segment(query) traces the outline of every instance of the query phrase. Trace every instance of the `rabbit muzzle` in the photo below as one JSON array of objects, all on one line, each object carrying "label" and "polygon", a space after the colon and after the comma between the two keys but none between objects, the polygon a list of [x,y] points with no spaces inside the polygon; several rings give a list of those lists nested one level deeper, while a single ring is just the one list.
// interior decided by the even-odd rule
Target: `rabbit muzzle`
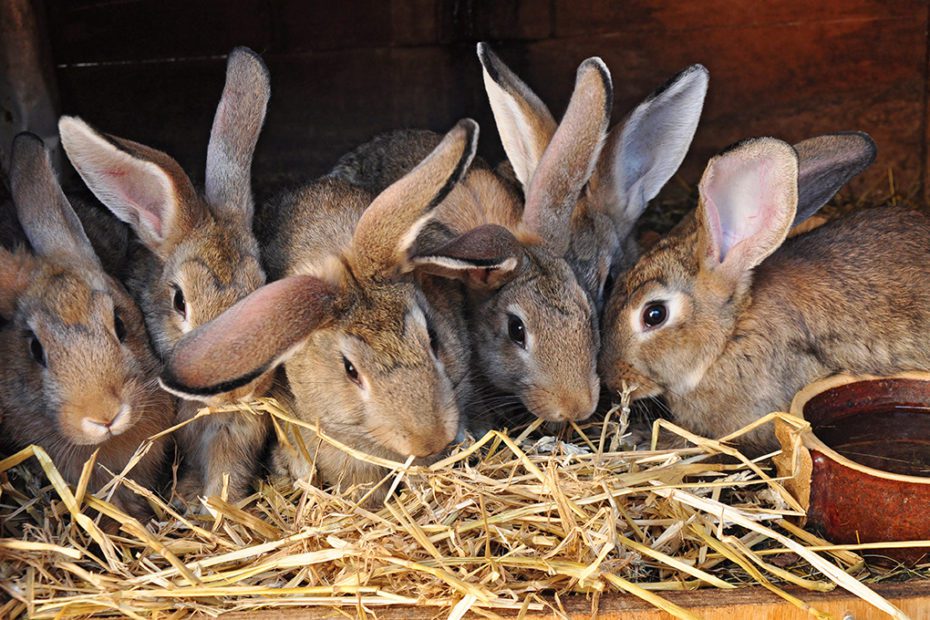
[{"label": "rabbit muzzle", "polygon": [[86,437],[99,437],[101,442],[110,436],[115,436],[120,434],[126,430],[131,426],[131,406],[126,403],[122,403],[116,412],[102,412],[84,417],[81,422],[81,428]]},{"label": "rabbit muzzle", "polygon": [[72,442],[77,445],[97,445],[123,433],[133,426],[133,407],[129,402],[117,397],[102,397],[92,404],[74,403],[63,405],[61,411],[61,422],[63,429]]},{"label": "rabbit muzzle", "polygon": [[599,384],[595,382],[594,388],[590,390],[571,391],[559,388],[553,390],[537,389],[526,396],[524,400],[527,407],[534,415],[544,420],[553,422],[581,421],[588,418],[594,411],[598,402]]},{"label": "rabbit muzzle", "polygon": [[434,433],[429,433],[408,438],[408,445],[407,454],[420,458],[430,457],[438,454],[444,451],[454,439],[454,436],[450,437],[445,433],[438,434]]},{"label": "rabbit muzzle", "polygon": [[416,428],[396,428],[390,434],[390,443],[385,446],[403,457],[412,455],[419,459],[439,455],[455,440],[459,425],[459,417],[456,411],[441,416],[427,424],[418,424]]},{"label": "rabbit muzzle", "polygon": [[608,365],[604,364],[601,369],[603,380],[611,392],[620,392],[626,387],[634,387],[631,395],[633,400],[638,400],[658,396],[665,391],[659,384],[640,372],[627,362],[616,361]]}]

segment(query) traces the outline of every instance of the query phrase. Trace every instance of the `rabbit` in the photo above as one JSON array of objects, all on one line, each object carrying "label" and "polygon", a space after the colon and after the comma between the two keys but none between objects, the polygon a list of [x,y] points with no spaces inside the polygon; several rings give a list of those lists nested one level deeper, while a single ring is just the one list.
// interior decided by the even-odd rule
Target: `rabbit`
[{"label": "rabbit", "polygon": [[[55,179],[49,156],[41,140],[32,134],[20,134],[13,143],[11,171],[12,200],[31,251],[22,245],[15,250],[0,248],[0,359],[0,416],[4,440],[14,451],[35,444],[46,450],[67,483],[77,485],[86,461],[99,449],[89,488],[94,491],[123,469],[144,440],[170,427],[174,417],[173,398],[158,387],[159,365],[149,344],[141,313],[125,289],[104,271],[76,215]],[[166,440],[157,440],[130,472],[131,478],[148,489],[155,487],[166,457]],[[121,485],[112,497],[117,506],[138,519],[150,515],[147,502]]]},{"label": "rabbit", "polygon": [[[246,48],[235,48],[229,55],[224,89],[214,120],[208,147],[204,195],[200,195],[177,163],[164,153],[128,140],[101,134],[79,118],[64,116],[58,123],[65,152],[88,187],[117,217],[131,226],[138,240],[130,250],[127,285],[141,306],[158,355],[164,360],[185,334],[207,323],[266,282],[252,225],[254,209],[250,176],[252,157],[265,116],[270,91],[268,71],[259,56]],[[216,414],[182,427],[178,434],[185,468],[178,485],[181,497],[221,495],[224,474],[229,473],[227,497],[234,502],[246,496],[271,424],[265,417],[243,414]],[[213,394],[209,398],[189,395],[179,403],[178,418],[183,421],[192,418],[200,407],[251,399],[269,389],[273,376],[268,372],[225,394]]]},{"label": "rabbit", "polygon": [[[316,263],[324,262],[350,245],[355,228],[364,211],[372,204],[375,194],[333,177],[325,177],[294,191],[286,191],[265,202],[256,223],[256,233],[262,245],[266,269],[271,279],[275,280],[313,270]],[[473,388],[470,364],[470,342],[463,316],[451,309],[465,302],[457,287],[444,286],[441,278],[422,279],[414,272],[419,297],[426,295],[430,327],[437,345],[437,355],[454,388],[456,402],[462,408],[471,400]],[[462,426],[456,440],[463,440],[465,430]],[[466,124],[468,131],[477,132],[477,126]],[[493,244],[493,234],[486,239]],[[472,242],[473,249],[481,250]],[[479,253],[479,258],[490,258]],[[300,222],[297,226],[287,223]]]},{"label": "rabbit", "polygon": [[[809,382],[836,372],[879,374],[930,368],[930,349],[922,337],[930,328],[930,221],[919,212],[893,207],[862,210],[784,241],[797,218],[809,205],[831,197],[854,169],[874,158],[875,145],[866,134],[848,134],[798,146],[808,156],[816,150],[821,153],[803,166],[795,149],[778,139],[761,138],[741,143],[710,160],[701,180],[697,211],[644,255],[617,284],[605,307],[600,368],[606,384],[617,390],[623,382],[636,386],[635,399],[664,395],[676,422],[696,433],[714,437],[729,435],[772,411],[785,411],[795,393]],[[761,453],[777,447],[769,424],[742,437],[740,443],[749,455]]]},{"label": "rabbit", "polygon": [[[209,394],[234,388],[283,363],[295,414],[341,442],[370,454],[400,460],[409,455],[426,460],[443,451],[459,431],[457,386],[443,360],[461,364],[460,335],[436,314],[415,284],[413,245],[433,209],[465,173],[474,155],[478,129],[474,121],[464,120],[451,130],[433,152],[413,170],[375,197],[343,180],[327,176],[268,205],[260,217],[259,236],[270,235],[263,247],[270,275],[282,278],[262,287],[207,324],[188,333],[174,349],[162,377],[162,383],[178,393]],[[284,445],[277,445],[272,458],[276,471],[304,480],[317,471],[326,484],[345,489],[380,480],[384,473],[381,467],[356,459],[317,439],[312,431],[300,429],[301,436],[312,457],[310,463]],[[494,268],[495,254],[508,238],[496,229],[484,229],[459,240],[471,246],[476,262]],[[367,500],[375,504],[385,498],[383,487]],[[478,251],[483,241],[488,251]]]}]

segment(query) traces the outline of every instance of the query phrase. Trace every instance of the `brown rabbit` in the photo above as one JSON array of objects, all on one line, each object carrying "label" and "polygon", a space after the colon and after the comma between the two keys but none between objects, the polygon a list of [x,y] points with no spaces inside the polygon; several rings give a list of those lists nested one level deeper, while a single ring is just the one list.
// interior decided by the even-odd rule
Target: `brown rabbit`
[{"label": "brown rabbit", "polygon": [[[63,146],[71,162],[94,194],[119,218],[132,227],[139,241],[131,252],[127,285],[142,307],[157,352],[164,360],[184,334],[211,320],[266,282],[257,242],[252,232],[253,204],[250,175],[252,157],[265,116],[270,91],[268,71],[259,56],[245,48],[236,48],[229,56],[225,86],[214,120],[207,153],[205,193],[202,197],[177,163],[164,153],[125,139],[100,134],[78,118],[64,116],[59,123]],[[182,496],[221,494],[224,472],[229,474],[228,497],[235,502],[247,493],[270,424],[265,418],[244,414],[214,415],[185,427],[178,435],[185,466],[180,486]],[[219,404],[262,394],[270,386],[271,375],[260,375],[229,393],[182,401],[179,405],[179,419],[190,419],[203,404]]]},{"label": "brown rabbit", "polygon": [[[191,394],[208,394],[233,389],[283,362],[297,416],[346,444],[371,454],[397,459],[412,455],[424,458],[441,452],[457,434],[459,418],[455,385],[443,360],[457,363],[459,334],[434,313],[409,273],[416,259],[410,255],[416,235],[428,219],[430,210],[444,198],[467,169],[476,149],[477,127],[472,121],[461,121],[420,165],[371,200],[370,194],[339,179],[324,178],[296,192],[285,195],[261,214],[261,229],[271,236],[264,246],[271,277],[283,277],[250,295],[213,321],[191,332],[178,344],[169,361],[162,381],[174,390]],[[300,433],[324,482],[343,487],[380,480],[384,471],[317,440],[306,428]],[[312,466],[299,455],[280,445],[273,458],[278,468],[297,478],[309,478]]]},{"label": "brown rabbit", "polygon": [[[849,134],[824,141],[815,165],[804,165],[800,179],[798,153],[788,144],[768,137],[744,142],[710,160],[702,178],[697,212],[657,244],[618,282],[606,306],[600,367],[606,384],[615,389],[624,381],[637,387],[636,398],[664,395],[677,422],[698,433],[715,437],[732,433],[769,412],[785,410],[794,394],[807,383],[835,372],[884,374],[904,370],[930,368],[930,349],[922,337],[930,328],[930,221],[918,212],[892,207],[860,211],[784,242],[797,214],[799,198],[831,196],[845,179],[852,160],[871,160],[875,146],[865,134]],[[773,432],[766,427],[745,438],[745,449],[754,453],[775,448]],[[853,150],[829,152],[828,143]]]},{"label": "brown rabbit", "polygon": [[[67,482],[77,484],[84,465],[94,451],[100,450],[89,486],[93,492],[122,470],[145,439],[169,427],[174,419],[173,399],[157,386],[158,363],[149,347],[141,313],[121,285],[105,273],[76,215],[54,177],[47,151],[41,141],[33,134],[20,134],[14,142],[11,169],[12,198],[30,249],[0,250],[0,359],[0,416],[4,440],[14,451],[35,443],[46,450]],[[128,476],[147,488],[155,487],[165,456],[165,440],[157,441]],[[121,486],[114,496],[114,502],[134,516],[143,517],[149,513],[145,500]]]}]

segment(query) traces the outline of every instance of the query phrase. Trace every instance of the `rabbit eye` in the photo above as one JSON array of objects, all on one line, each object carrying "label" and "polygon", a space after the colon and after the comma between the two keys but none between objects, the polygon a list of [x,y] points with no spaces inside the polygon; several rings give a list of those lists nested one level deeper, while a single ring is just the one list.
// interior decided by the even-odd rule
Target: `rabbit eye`
[{"label": "rabbit eye", "polygon": [[352,363],[343,355],[343,363],[346,373],[350,380],[357,384],[357,385],[361,386],[361,382],[358,371]]},{"label": "rabbit eye", "polygon": [[126,337],[126,328],[124,323],[117,312],[114,309],[114,325],[115,333],[117,338],[120,342],[124,342]]},{"label": "rabbit eye", "polygon": [[664,302],[654,302],[647,305],[644,310],[642,316],[643,324],[648,328],[654,328],[663,324],[668,319],[668,309]]},{"label": "rabbit eye", "polygon": [[522,348],[526,348],[526,331],[524,323],[520,318],[513,314],[508,313],[508,335],[513,342]]},{"label": "rabbit eye", "polygon": [[182,318],[186,318],[187,314],[187,306],[184,294],[178,285],[173,285],[173,305],[174,309]]},{"label": "rabbit eye", "polygon": [[31,333],[29,346],[31,355],[36,363],[44,367],[47,367],[47,359],[45,355],[44,349],[39,340],[34,333]]}]

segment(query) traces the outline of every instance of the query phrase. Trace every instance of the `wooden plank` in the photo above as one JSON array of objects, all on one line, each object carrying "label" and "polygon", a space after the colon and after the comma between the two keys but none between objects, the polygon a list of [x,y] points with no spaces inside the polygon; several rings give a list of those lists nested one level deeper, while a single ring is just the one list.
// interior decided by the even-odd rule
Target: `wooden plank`
[{"label": "wooden plank", "polygon": [[922,169],[921,183],[923,203],[930,206],[930,2],[926,6],[927,14],[925,18],[927,38],[925,42],[924,85],[922,132],[924,138],[920,158]]},{"label": "wooden plank", "polygon": [[329,169],[342,154],[376,133],[386,131],[393,127],[394,94],[392,90],[394,66],[389,48],[350,50],[268,58],[272,79],[272,95],[265,127],[256,155],[254,169],[257,175],[285,172],[314,175],[322,173]]},{"label": "wooden plank", "polygon": [[[729,591],[707,590],[662,593],[663,597],[706,620],[732,620],[736,619],[769,620],[808,620],[811,616],[807,611],[794,606],[762,587],[754,586]],[[843,591],[817,593],[788,588],[789,592],[811,606],[836,618],[877,618],[885,616],[869,604]],[[877,584],[873,588],[892,602],[914,620],[930,619],[930,581],[913,581],[899,584]],[[599,598],[596,617],[606,620],[669,620],[671,616],[631,596],[610,594]],[[328,619],[345,618],[345,611],[311,608],[280,608],[252,612],[232,613],[223,616],[230,620],[243,620],[247,618],[259,618],[263,620]],[[594,611],[590,598],[579,596],[563,596],[559,598],[567,614],[563,616],[552,613],[527,614],[527,618],[553,620],[566,617],[571,620],[590,620]],[[378,617],[388,620],[424,620],[437,617],[436,608],[388,607],[376,609]],[[516,612],[497,612],[504,617],[517,616]],[[480,616],[472,614],[466,617],[476,618]]]},{"label": "wooden plank", "polygon": [[437,43],[439,39],[440,13],[452,11],[451,5],[434,0],[408,0],[393,2],[378,0],[327,3],[302,0],[238,0],[233,4],[220,0],[200,0],[196,2],[181,0],[77,0],[73,2],[47,2],[56,57],[59,64],[188,58],[223,55],[236,45],[246,45],[263,52],[290,53],[307,51]]},{"label": "wooden plank", "polygon": [[553,19],[553,8],[549,0],[465,0],[457,2],[448,2],[442,3],[443,42],[473,42],[483,40],[501,41],[506,40],[536,40],[550,37],[552,33]]},{"label": "wooden plank", "polygon": [[354,0],[350,2],[308,2],[304,0],[272,0],[275,13],[275,26],[279,33],[276,37],[276,51],[286,53],[316,50],[379,47],[387,46],[391,43],[392,31],[392,14],[391,3],[383,0]]},{"label": "wooden plank", "polygon": [[271,43],[271,6],[268,0],[236,0],[234,4],[224,0],[123,0],[70,0],[66,2],[46,1],[50,36],[56,64],[67,64],[181,58],[223,55],[235,46],[244,45],[260,51],[266,51]]},{"label": "wooden plank", "polygon": [[[872,133],[879,145],[879,159],[864,178],[854,184],[856,190],[882,181],[893,168],[902,188],[917,185],[922,168],[923,124],[925,91],[927,10],[925,6],[906,17],[889,16],[807,21],[799,10],[793,21],[786,14],[778,24],[694,27],[688,22],[666,23],[644,31],[636,20],[615,26],[620,32],[499,46],[500,55],[560,114],[571,91],[573,70],[584,57],[599,54],[613,71],[615,90],[614,122],[667,77],[695,61],[705,64],[711,72],[711,85],[701,125],[681,173],[689,183],[696,182],[708,157],[730,143],[754,135],[772,135],[793,141],[821,133],[856,128]],[[711,12],[715,2],[698,3]]]},{"label": "wooden plank", "polygon": [[809,3],[805,0],[782,0],[778,2],[746,2],[742,0],[702,0],[698,2],[671,2],[667,0],[641,0],[637,2],[606,2],[602,0],[555,0],[555,37],[564,37],[635,30],[650,32],[655,36],[673,42],[669,33],[688,29],[698,31],[707,28],[751,27],[832,21],[850,21],[860,19],[909,19],[923,10],[926,4],[921,0],[824,0]]},{"label": "wooden plank", "polygon": [[441,20],[440,15],[441,11],[445,5],[441,0],[403,0],[391,2],[392,30],[392,45],[399,46],[425,45],[438,43],[440,39]]}]

